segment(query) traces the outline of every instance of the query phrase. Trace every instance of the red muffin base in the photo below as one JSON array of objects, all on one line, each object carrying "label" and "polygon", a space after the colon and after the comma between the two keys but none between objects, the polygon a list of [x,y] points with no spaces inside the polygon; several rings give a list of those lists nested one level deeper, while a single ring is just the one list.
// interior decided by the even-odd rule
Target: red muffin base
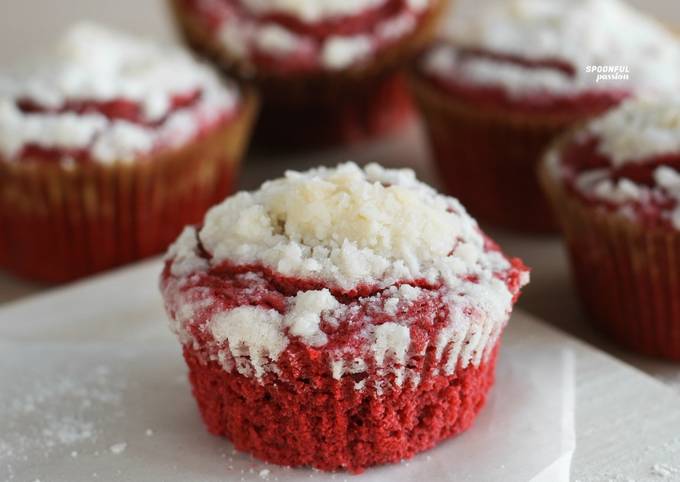
[{"label": "red muffin base", "polygon": [[26,159],[11,163],[0,162],[0,224],[1,266],[22,277],[44,282],[65,282],[162,252],[174,240],[185,225],[199,222],[208,208],[228,195],[232,190],[238,164],[247,140],[257,105],[256,98],[249,93],[238,116],[178,150],[166,152],[132,163],[103,164],[91,162],[65,167],[58,162]]},{"label": "red muffin base", "polygon": [[198,405],[206,426],[211,433],[227,437],[237,448],[265,461],[287,466],[309,466],[327,471],[346,470],[357,473],[370,466],[401,461],[434,446],[441,441],[464,431],[470,427],[483,406],[494,379],[494,371],[498,350],[497,345],[480,367],[459,368],[451,375],[424,375],[419,385],[414,388],[407,382],[403,388],[390,389],[380,396],[371,388],[355,390],[353,377],[344,377],[339,381],[332,378],[326,365],[315,363],[316,369],[309,374],[306,366],[304,377],[294,375],[297,368],[293,365],[279,366],[285,376],[262,384],[255,379],[226,371],[215,361],[203,362],[202,354],[185,347],[184,356],[189,368],[189,376]]},{"label": "red muffin base", "polygon": [[631,221],[615,213],[585,203],[561,188],[544,167],[542,174],[542,180],[564,232],[570,257],[575,284],[582,301],[596,326],[620,344],[634,351],[647,355],[680,361],[680,233],[669,228],[645,226]]}]

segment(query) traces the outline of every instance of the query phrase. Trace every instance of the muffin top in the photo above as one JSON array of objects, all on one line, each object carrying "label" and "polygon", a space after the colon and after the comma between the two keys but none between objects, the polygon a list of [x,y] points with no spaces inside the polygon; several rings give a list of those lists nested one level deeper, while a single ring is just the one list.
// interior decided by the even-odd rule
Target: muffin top
[{"label": "muffin top", "polygon": [[436,0],[199,0],[178,0],[182,6],[195,13],[219,40],[221,45],[245,72],[301,73],[322,70],[342,70],[365,62],[414,31],[420,18],[427,13]]},{"label": "muffin top", "polygon": [[81,161],[114,162],[129,162],[160,149],[181,146],[203,131],[232,116],[238,104],[239,93],[235,85],[224,85],[211,70],[195,61],[179,48],[163,47],[150,42],[107,30],[94,24],[79,24],[69,30],[46,55],[17,68],[13,74],[0,74],[0,158],[9,162],[19,159],[55,160],[65,162]]},{"label": "muffin top", "polygon": [[[362,169],[351,162],[334,168],[317,168],[304,173],[288,172],[283,178],[265,183],[258,191],[237,193],[209,211],[202,227],[188,227],[169,251],[162,283],[167,309],[174,321],[173,328],[184,343],[212,346],[216,357],[249,355],[253,366],[242,373],[262,377],[268,370],[265,357],[274,362],[287,350],[323,350],[338,377],[343,374],[343,363],[382,367],[388,359],[400,369],[399,381],[404,379],[407,358],[423,355],[428,345],[436,345],[438,359],[452,372],[458,364],[479,363],[488,355],[507,320],[518,291],[528,280],[528,271],[519,261],[506,258],[456,200],[439,194],[415,178],[413,171],[385,169],[373,163]],[[227,369],[241,366],[234,361]]]},{"label": "muffin top", "polygon": [[638,91],[665,93],[675,91],[680,85],[680,46],[674,34],[659,23],[618,0],[509,0],[494,3],[471,17],[461,17],[452,30],[453,41],[435,45],[423,58],[423,69],[453,88],[485,89],[500,98],[495,101],[537,109],[560,105],[564,107],[574,103],[603,102],[620,99]]},{"label": "muffin top", "polygon": [[627,101],[620,107],[586,125],[567,140],[549,152],[547,160],[551,173],[584,201],[621,214],[645,225],[680,230],[680,98],[661,101],[645,99]]}]

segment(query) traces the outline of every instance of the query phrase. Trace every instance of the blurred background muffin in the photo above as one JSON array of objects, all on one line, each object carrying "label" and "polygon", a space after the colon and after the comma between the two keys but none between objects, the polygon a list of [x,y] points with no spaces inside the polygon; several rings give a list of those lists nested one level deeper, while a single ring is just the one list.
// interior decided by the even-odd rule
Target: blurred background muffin
[{"label": "blurred background muffin", "polygon": [[0,76],[0,224],[5,267],[17,274],[42,281],[63,281],[86,275],[163,251],[186,223],[198,221],[207,208],[231,192],[237,165],[246,142],[256,106],[254,95],[230,82],[222,82],[209,68],[198,63],[180,49],[165,47],[89,24],[81,24],[69,30],[50,51],[18,68],[15,73]]},{"label": "blurred background muffin", "polygon": [[680,360],[680,96],[659,101],[640,100],[630,101],[564,138],[548,153],[542,167],[542,180],[564,232],[571,259],[575,284],[587,309],[595,322],[620,343],[641,353]]},{"label": "blurred background muffin", "polygon": [[680,87],[680,45],[670,30],[619,0],[509,0],[490,4],[458,19],[453,14],[447,33],[451,38],[434,44],[421,56],[413,68],[412,83],[425,120],[434,158],[449,192],[459,197],[482,222],[525,231],[540,232],[552,230],[554,225],[548,206],[540,190],[535,173],[539,158],[552,140],[567,128],[605,111],[632,95],[671,93]]},{"label": "blurred background muffin", "polygon": [[419,48],[433,36],[436,22],[441,15],[448,0],[271,0],[172,0],[172,6],[179,26],[188,44],[212,58],[228,72],[259,87],[263,95],[263,113],[256,132],[257,145],[300,147],[350,142],[374,137],[400,127],[411,115],[411,103],[397,69]]}]

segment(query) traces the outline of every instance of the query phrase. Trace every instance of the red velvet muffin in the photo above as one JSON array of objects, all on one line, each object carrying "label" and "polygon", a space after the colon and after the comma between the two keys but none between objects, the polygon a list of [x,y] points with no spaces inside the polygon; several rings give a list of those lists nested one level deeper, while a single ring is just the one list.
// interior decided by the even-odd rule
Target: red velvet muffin
[{"label": "red velvet muffin", "polygon": [[359,472],[370,465],[398,462],[470,428],[493,383],[499,340],[521,287],[528,281],[528,271],[519,260],[506,258],[455,199],[443,196],[416,180],[411,170],[388,170],[374,164],[362,169],[350,163],[333,168],[319,168],[304,173],[288,172],[285,177],[264,184],[257,192],[240,192],[209,211],[202,226],[186,228],[168,253],[160,284],[172,327],[182,344],[198,406],[209,432],[228,437],[238,449],[275,464]]},{"label": "red velvet muffin", "polygon": [[165,48],[86,24],[71,29],[50,54],[15,73],[0,77],[0,256],[2,266],[24,277],[53,282],[70,280],[164,251],[186,224],[198,222],[209,207],[229,194],[255,111],[255,96],[232,83],[224,83],[211,71],[177,48]]},{"label": "red velvet muffin", "polygon": [[273,144],[298,147],[357,141],[389,132],[402,125],[411,113],[411,104],[402,79],[396,72],[397,68],[431,37],[435,23],[448,0],[266,0],[172,0],[173,10],[187,42],[199,51],[210,56],[229,72],[258,85],[264,96],[264,110],[257,129],[257,138],[265,147]]},{"label": "red velvet muffin", "polygon": [[547,154],[542,171],[542,180],[566,235],[576,283],[585,305],[595,321],[619,342],[641,353],[680,360],[680,101],[676,98],[663,101],[631,101],[564,138]]},{"label": "red velvet muffin", "polygon": [[567,129],[615,106],[628,97],[644,92],[652,94],[675,91],[680,85],[680,48],[673,35],[663,27],[617,0],[510,0],[496,3],[486,11],[465,20],[454,38],[434,44],[419,57],[412,71],[412,85],[425,119],[433,153],[448,191],[462,201],[482,222],[524,231],[543,232],[553,230],[554,224],[548,204],[541,191],[535,172],[542,154],[556,137]]}]

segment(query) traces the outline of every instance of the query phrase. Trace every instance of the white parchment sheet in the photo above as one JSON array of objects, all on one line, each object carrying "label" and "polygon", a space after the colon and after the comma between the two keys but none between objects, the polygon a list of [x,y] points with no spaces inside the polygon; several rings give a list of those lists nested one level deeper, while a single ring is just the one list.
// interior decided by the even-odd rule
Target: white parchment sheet
[{"label": "white parchment sheet", "polygon": [[[35,482],[104,480],[109,481],[323,481],[530,481],[568,481],[571,456],[574,449],[574,370],[572,353],[560,347],[559,337],[542,340],[531,339],[533,322],[516,315],[506,333],[497,371],[497,381],[487,404],[470,431],[408,461],[395,465],[369,469],[359,477],[344,473],[330,474],[304,469],[288,469],[260,462],[247,455],[235,452],[227,440],[211,436],[204,429],[189,389],[179,347],[170,336],[148,337],[149,330],[139,330],[145,340],[129,340],[100,343],[89,340],[53,343],[24,341],[0,342],[0,480]],[[165,329],[162,314],[147,320]]]}]

